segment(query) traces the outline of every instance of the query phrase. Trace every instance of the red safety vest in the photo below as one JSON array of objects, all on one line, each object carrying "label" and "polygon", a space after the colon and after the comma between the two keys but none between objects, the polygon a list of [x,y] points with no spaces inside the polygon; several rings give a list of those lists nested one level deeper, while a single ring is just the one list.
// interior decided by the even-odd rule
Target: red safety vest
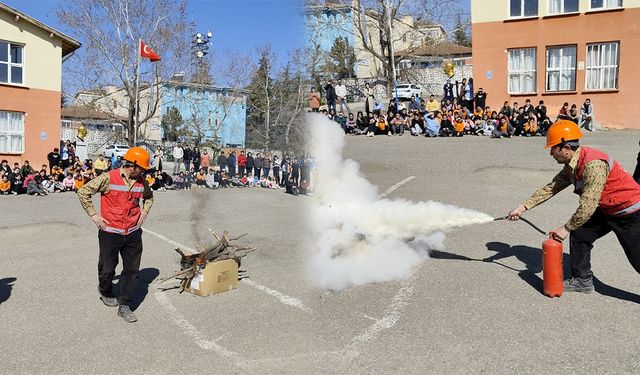
[{"label": "red safety vest", "polygon": [[128,187],[120,174],[120,169],[116,169],[109,172],[109,190],[101,195],[101,216],[107,221],[105,230],[106,232],[127,235],[141,228],[136,224],[141,214],[141,210],[139,204],[139,200],[143,197],[144,187],[142,182],[142,178],[136,180],[131,188]]},{"label": "red safety vest", "polygon": [[612,159],[604,152],[594,149],[586,147],[581,147],[574,180],[574,193],[581,195],[584,184],[582,177],[585,165],[591,161],[596,160],[602,160],[608,163],[609,169],[609,174],[600,198],[599,205],[607,215],[620,216],[627,215],[636,211],[640,210],[640,186],[621,166],[618,162]]}]

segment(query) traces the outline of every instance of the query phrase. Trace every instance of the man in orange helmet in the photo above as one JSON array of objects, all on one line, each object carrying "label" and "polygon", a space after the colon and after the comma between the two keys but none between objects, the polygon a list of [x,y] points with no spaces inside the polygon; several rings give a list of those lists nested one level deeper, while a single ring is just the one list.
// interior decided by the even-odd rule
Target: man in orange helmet
[{"label": "man in orange helmet", "polygon": [[567,222],[549,233],[550,237],[560,241],[570,236],[570,263],[573,277],[564,283],[564,290],[588,293],[594,291],[590,260],[590,253],[596,240],[613,231],[621,244],[629,261],[636,271],[640,273],[640,185],[622,168],[620,164],[602,151],[578,145],[582,135],[577,125],[570,120],[559,120],[548,129],[546,148],[550,148],[550,155],[560,164],[564,164],[564,168],[556,175],[550,183],[533,193],[527,201],[510,212],[508,216],[509,220],[518,220],[524,212],[542,203],[572,184],[574,185],[574,192],[580,196],[578,209]]},{"label": "man in orange helmet", "polygon": [[[153,204],[153,194],[148,184],[143,178],[145,171],[149,169],[150,156],[146,150],[140,147],[133,147],[127,151],[123,159],[124,163],[122,167],[103,174],[84,185],[77,193],[82,206],[98,228],[99,250],[98,274],[100,299],[107,306],[114,307],[119,305],[118,315],[131,324],[138,319],[130,308],[137,281],[143,246],[141,228]],[[120,253],[123,264],[123,269],[119,283],[121,293],[118,301],[112,291],[112,282]],[[97,212],[91,200],[92,194],[101,193],[100,213]],[[141,209],[139,204],[140,199],[144,201]]]}]

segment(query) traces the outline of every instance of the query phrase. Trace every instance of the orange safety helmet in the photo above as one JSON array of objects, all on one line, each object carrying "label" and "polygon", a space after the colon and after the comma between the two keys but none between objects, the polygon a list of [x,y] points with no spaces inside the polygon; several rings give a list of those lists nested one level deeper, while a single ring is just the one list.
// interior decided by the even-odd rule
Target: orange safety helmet
[{"label": "orange safety helmet", "polygon": [[150,156],[148,152],[144,148],[140,147],[131,147],[125,154],[123,159],[146,170],[150,169]]},{"label": "orange safety helmet", "polygon": [[544,148],[549,148],[570,141],[580,140],[583,136],[577,124],[572,121],[563,119],[556,122],[548,129],[547,134],[547,144]]}]

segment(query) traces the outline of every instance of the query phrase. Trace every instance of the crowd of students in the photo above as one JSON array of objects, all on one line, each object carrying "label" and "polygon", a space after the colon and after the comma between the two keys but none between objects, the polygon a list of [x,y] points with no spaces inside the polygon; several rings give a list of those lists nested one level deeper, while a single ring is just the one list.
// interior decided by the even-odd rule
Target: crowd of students
[{"label": "crowd of students", "polygon": [[[424,135],[428,137],[461,137],[465,135],[481,135],[496,138],[509,138],[513,136],[544,136],[549,126],[557,119],[569,119],[590,131],[594,131],[593,106],[589,98],[580,106],[564,104],[556,115],[549,114],[545,102],[541,99],[535,107],[528,98],[521,106],[516,100],[511,105],[506,100],[500,109],[493,109],[486,105],[487,93],[481,88],[474,92],[472,79],[453,84],[449,81],[443,86],[443,98],[438,102],[432,94],[427,101],[413,94],[409,102],[397,102],[392,98],[386,108],[373,98],[373,91],[369,94],[365,103],[365,111],[354,112],[343,112],[343,105],[338,112],[335,102],[329,101],[326,108],[320,109],[317,103],[309,106],[313,112],[321,112],[342,127],[347,134],[373,136],[377,135],[400,136],[406,132],[414,136]],[[313,90],[309,98],[316,98],[317,94]]]},{"label": "crowd of students", "polygon": [[[183,157],[175,161],[174,173],[170,175],[163,171],[162,163],[164,155],[159,145],[153,157],[153,168],[146,173],[145,178],[153,190],[189,190],[193,187],[211,188],[242,187],[258,187],[280,189],[294,195],[311,193],[310,183],[313,164],[313,159],[295,158],[286,155],[281,161],[277,155],[259,153],[254,157],[250,151],[245,157],[245,151],[241,151],[239,156],[235,158],[235,152],[223,153],[217,158],[216,165],[209,160],[207,152],[203,152],[199,163],[186,162]],[[15,162],[12,168],[6,159],[1,161],[0,168],[0,195],[14,195],[25,194],[41,196],[59,192],[76,191],[96,176],[115,168],[119,168],[123,162],[120,156],[108,158],[100,154],[96,160],[88,159],[83,161],[73,154],[73,146],[66,147],[71,153],[67,162],[63,162],[58,147],[48,154],[49,165],[42,165],[39,170],[34,169],[27,160],[21,165]]]}]

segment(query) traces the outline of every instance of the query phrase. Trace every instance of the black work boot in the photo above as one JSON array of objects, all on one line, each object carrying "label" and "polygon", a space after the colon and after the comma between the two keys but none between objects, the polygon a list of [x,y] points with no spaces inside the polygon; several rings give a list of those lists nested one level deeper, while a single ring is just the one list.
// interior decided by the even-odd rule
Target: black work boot
[{"label": "black work boot", "polygon": [[563,283],[564,291],[569,292],[573,292],[590,293],[595,290],[592,278],[585,279],[573,277],[572,278],[564,281]]},{"label": "black work boot", "polygon": [[118,316],[122,317],[127,323],[132,323],[137,321],[137,318],[135,314],[130,310],[129,306],[125,305],[120,305],[118,309]]},{"label": "black work boot", "polygon": [[112,296],[106,296],[101,293],[99,289],[98,290],[100,297],[99,297],[103,304],[109,307],[114,307],[118,306],[118,301],[116,297]]}]

